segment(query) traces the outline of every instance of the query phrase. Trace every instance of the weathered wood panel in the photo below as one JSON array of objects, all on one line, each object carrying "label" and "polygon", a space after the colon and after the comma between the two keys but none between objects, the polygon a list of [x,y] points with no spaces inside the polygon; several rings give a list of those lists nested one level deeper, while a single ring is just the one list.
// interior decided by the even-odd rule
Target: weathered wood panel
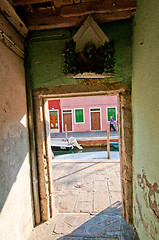
[{"label": "weathered wood panel", "polygon": [[27,28],[20,18],[16,13],[14,9],[11,5],[7,0],[1,0],[0,5],[0,10],[3,14],[11,23],[23,37],[26,37],[28,33],[28,29]]},{"label": "weathered wood panel", "polygon": [[[23,54],[25,50],[24,47],[24,43],[20,36],[19,37],[17,33],[13,28],[8,22],[2,14],[0,14],[0,37],[1,35],[0,40],[6,44],[7,46],[8,47],[21,57],[23,58],[24,56],[24,54]],[[13,43],[9,42],[10,41],[6,38],[8,37]],[[6,34],[7,37],[5,37]],[[4,33],[5,35],[3,35]]]}]

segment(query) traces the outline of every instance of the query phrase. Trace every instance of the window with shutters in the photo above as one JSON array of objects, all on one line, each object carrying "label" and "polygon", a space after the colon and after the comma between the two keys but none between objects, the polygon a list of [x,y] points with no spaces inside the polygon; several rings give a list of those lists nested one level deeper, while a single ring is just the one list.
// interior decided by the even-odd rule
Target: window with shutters
[{"label": "window with shutters", "polygon": [[107,121],[110,121],[110,117],[112,116],[115,122],[116,120],[117,122],[117,108],[115,107],[111,107],[113,108],[107,108]]},{"label": "window with shutters", "polygon": [[75,109],[75,123],[84,123],[84,109]]}]

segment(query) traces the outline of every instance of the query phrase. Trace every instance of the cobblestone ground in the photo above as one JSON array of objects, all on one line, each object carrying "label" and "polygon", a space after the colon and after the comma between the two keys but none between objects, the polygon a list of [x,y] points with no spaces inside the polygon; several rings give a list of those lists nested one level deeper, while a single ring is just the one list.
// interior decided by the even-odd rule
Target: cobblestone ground
[{"label": "cobblestone ground", "polygon": [[120,163],[99,163],[101,162],[93,163],[59,163],[53,162],[53,179],[55,210],[55,216],[49,221],[42,224],[35,228],[30,237],[29,240],[56,240],[54,239],[63,240],[100,240],[119,239],[126,240],[137,239],[133,229],[126,224],[122,217],[121,201],[120,172]]}]

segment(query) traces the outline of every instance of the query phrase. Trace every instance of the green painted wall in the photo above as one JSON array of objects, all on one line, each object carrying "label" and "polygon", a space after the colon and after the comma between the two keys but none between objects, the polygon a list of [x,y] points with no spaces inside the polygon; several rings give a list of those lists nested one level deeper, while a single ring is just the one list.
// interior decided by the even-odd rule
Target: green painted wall
[{"label": "green painted wall", "polygon": [[[61,29],[37,31],[31,33],[28,40],[29,41],[28,56],[27,60],[29,64],[30,77],[32,82],[33,89],[46,86],[53,86],[63,84],[76,84],[77,80],[65,76],[62,71],[63,63],[64,59],[62,53],[65,47],[65,41],[69,41],[78,29],[76,28],[68,28],[66,29]],[[124,21],[120,21],[106,24],[102,24],[101,27],[108,37],[109,39],[113,39],[115,43],[116,52],[115,56],[116,58],[115,73],[113,77],[112,81],[121,81],[130,88],[131,86],[131,71],[132,49],[132,39],[131,41],[132,33],[132,20],[128,20]]]},{"label": "green painted wall", "polygon": [[136,14],[134,22],[134,33],[133,56],[133,67],[132,90],[133,121],[134,137],[133,159],[134,181],[134,222],[141,240],[159,239],[159,130],[158,126],[159,112],[159,1],[157,0],[149,1],[151,0],[139,0]]}]

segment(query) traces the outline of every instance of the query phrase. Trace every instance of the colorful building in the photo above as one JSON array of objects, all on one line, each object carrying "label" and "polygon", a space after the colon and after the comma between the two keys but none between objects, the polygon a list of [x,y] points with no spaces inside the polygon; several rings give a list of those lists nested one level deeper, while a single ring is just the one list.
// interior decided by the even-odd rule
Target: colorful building
[{"label": "colorful building", "polygon": [[49,100],[48,104],[49,106],[50,132],[64,132],[67,124],[67,131],[79,132],[84,131],[107,131],[107,125],[110,120],[110,116],[112,116],[116,122],[116,130],[117,128],[117,96],[92,96],[90,97],[83,97],[65,98],[53,100]]}]

